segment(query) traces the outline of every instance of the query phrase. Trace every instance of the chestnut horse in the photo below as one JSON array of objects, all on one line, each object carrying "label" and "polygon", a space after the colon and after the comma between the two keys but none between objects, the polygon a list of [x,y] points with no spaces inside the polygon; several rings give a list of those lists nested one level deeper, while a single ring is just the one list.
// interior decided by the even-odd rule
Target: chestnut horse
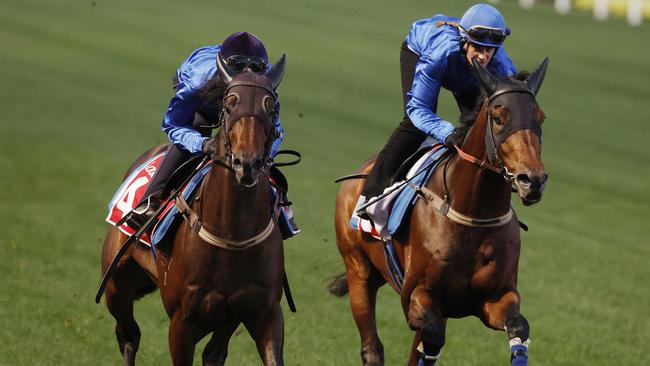
[{"label": "chestnut horse", "polygon": [[[541,126],[544,116],[535,99],[547,67],[547,59],[524,81],[510,77],[499,80],[474,62],[482,87],[488,95],[458,154],[448,155],[420,192],[409,223],[392,238],[404,276],[401,286],[392,282],[381,242],[350,227],[349,222],[364,182],[351,179],[343,183],[337,196],[335,218],[337,244],[347,271],[332,282],[329,290],[340,297],[349,291],[352,313],[361,337],[362,365],[383,365],[383,347],[377,332],[375,316],[376,293],[386,281],[400,294],[403,312],[410,328],[416,332],[408,365],[434,365],[444,344],[446,319],[474,315],[490,328],[507,331],[511,347],[513,365],[526,365],[529,325],[519,309],[520,297],[517,288],[517,274],[520,249],[520,235],[518,221],[511,207],[511,192],[514,186],[525,206],[540,201],[547,178],[541,158]],[[369,173],[373,163],[372,159],[361,167],[358,173]]]},{"label": "chestnut horse", "polygon": [[[222,127],[216,137],[220,146],[212,156],[213,163],[196,196],[190,203],[178,201],[185,218],[175,233],[157,245],[155,261],[150,249],[139,243],[132,246],[121,259],[106,287],[106,305],[117,322],[115,331],[125,365],[134,365],[140,338],[140,330],[133,316],[133,305],[135,300],[159,287],[164,307],[171,320],[169,328],[169,347],[174,365],[192,365],[197,341],[213,333],[202,354],[203,365],[224,365],[229,339],[240,323],[244,324],[254,341],[265,365],[282,365],[284,328],[280,302],[282,294],[284,269],[283,243],[280,231],[276,224],[270,188],[268,183],[270,147],[275,137],[274,121],[277,113],[277,95],[275,91],[284,73],[284,56],[264,75],[248,71],[235,74],[222,59],[218,59],[220,76],[227,84],[221,117]],[[102,268],[105,272],[121,245],[127,238],[112,226],[104,242]],[[131,169],[159,151],[160,147],[146,152]]]}]

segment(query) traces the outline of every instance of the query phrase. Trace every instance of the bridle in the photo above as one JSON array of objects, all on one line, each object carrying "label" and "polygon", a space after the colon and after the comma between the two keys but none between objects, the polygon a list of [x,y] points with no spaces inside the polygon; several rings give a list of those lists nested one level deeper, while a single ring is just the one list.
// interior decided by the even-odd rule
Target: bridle
[{"label": "bridle", "polygon": [[[513,184],[516,176],[508,171],[498,151],[498,147],[513,133],[520,130],[529,129],[541,139],[541,127],[533,119],[520,116],[514,118],[495,134],[492,127],[495,119],[492,113],[492,105],[496,98],[502,95],[510,93],[521,93],[531,95],[535,104],[537,104],[535,98],[543,80],[548,64],[548,57],[526,78],[525,82],[519,84],[509,83],[499,89],[500,81],[477,63],[476,59],[472,60],[473,65],[484,88],[490,95],[484,105],[487,110],[487,115],[485,139],[487,161],[481,160],[465,152],[455,145],[459,157],[483,169],[491,171],[503,177],[508,184]],[[426,187],[411,187],[420,195],[425,198],[427,202],[432,202],[435,209],[452,221],[464,226],[477,227],[492,227],[504,225],[510,221],[514,214],[511,206],[506,213],[501,216],[481,219],[468,216],[462,214],[451,207],[449,193],[446,176],[448,168],[452,159],[447,159],[443,171],[443,183],[444,197],[440,197]],[[528,229],[523,225],[524,230]]]},{"label": "bridle", "polygon": [[455,147],[460,157],[467,161],[476,165],[480,168],[494,172],[502,176],[508,183],[512,183],[515,179],[515,175],[508,171],[498,150],[498,146],[502,144],[508,136],[517,131],[525,129],[529,129],[541,138],[541,130],[540,126],[529,119],[517,118],[512,120],[497,133],[495,134],[493,130],[493,126],[494,118],[492,112],[492,104],[496,98],[502,95],[510,93],[522,93],[531,95],[535,101],[535,94],[529,89],[523,86],[513,85],[509,85],[492,93],[486,102],[487,116],[485,139],[487,162],[479,159],[465,152],[459,147]]},{"label": "bridle", "polygon": [[[235,160],[230,139],[230,132],[235,124],[244,117],[251,116],[263,127],[266,133],[262,163],[258,169],[268,173],[267,169],[271,164],[270,151],[277,134],[274,123],[278,117],[279,105],[276,90],[283,77],[286,57],[282,55],[272,68],[263,74],[259,74],[247,69],[240,73],[235,72],[225,61],[222,54],[218,53],[216,62],[219,75],[227,85],[222,102],[222,108],[217,126],[222,126],[225,151],[224,156],[212,156],[213,162],[223,166],[232,171],[236,171]],[[259,233],[247,239],[239,241],[234,241],[216,236],[204,228],[196,212],[195,213],[180,195],[176,205],[193,231],[209,244],[229,250],[242,250],[262,243],[272,234],[276,225],[275,220],[275,215],[271,214],[267,226]],[[233,96],[237,98],[235,105],[229,109],[226,101]],[[262,90],[264,95],[259,97],[253,91]],[[238,87],[244,87],[243,91],[234,89]],[[206,186],[204,179],[201,189]]]},{"label": "bridle", "polygon": [[[253,116],[255,120],[263,126],[266,132],[265,148],[260,169],[264,169],[271,165],[270,152],[271,146],[275,138],[275,130],[273,122],[277,116],[278,108],[277,94],[263,76],[250,75],[249,80],[232,80],[226,89],[218,124],[223,127],[225,152],[224,156],[212,156],[213,161],[231,170],[235,171],[234,160],[235,160],[229,135],[234,125],[245,117]],[[243,250],[262,243],[272,234],[276,225],[275,216],[271,214],[267,225],[261,232],[244,240],[230,240],[213,234],[204,227],[198,214],[193,210],[180,194],[176,199],[176,205],[194,233],[207,243],[214,246],[229,250]],[[259,97],[253,93],[246,93],[243,100],[238,91],[232,89],[236,87],[246,87],[248,91],[255,87],[266,92],[258,102]],[[226,101],[234,95],[238,100],[230,110],[226,105]],[[205,180],[199,189],[204,190]],[[243,110],[238,108],[244,104]],[[267,100],[272,103],[267,105]],[[269,110],[271,105],[274,110]],[[250,98],[255,99],[251,103]]]},{"label": "bridle", "polygon": [[[541,138],[541,128],[536,123],[527,122],[522,119],[514,119],[507,125],[495,134],[492,128],[494,118],[492,114],[492,104],[497,97],[509,93],[518,93],[531,94],[535,99],[535,94],[530,90],[522,86],[514,85],[507,85],[491,94],[484,105],[487,109],[487,117],[485,138],[487,161],[481,160],[465,152],[457,146],[454,146],[460,158],[477,166],[481,169],[488,170],[502,176],[509,185],[515,181],[515,175],[509,172],[498,152],[498,147],[508,136],[517,131],[529,128]],[[452,159],[447,159],[443,169],[443,197],[440,197],[426,187],[411,187],[428,201],[432,203],[434,208],[452,221],[465,226],[476,227],[492,227],[504,225],[512,219],[514,213],[511,206],[502,216],[486,218],[477,218],[465,215],[453,209],[450,203],[449,189],[447,183],[447,171]],[[532,119],[524,119],[530,121]]]},{"label": "bridle", "polygon": [[[279,106],[277,94],[265,79],[261,80],[255,76],[247,80],[233,80],[226,88],[222,102],[222,108],[220,112],[218,125],[221,125],[224,130],[224,140],[225,154],[222,156],[213,156],[213,160],[223,166],[234,171],[234,156],[230,139],[230,133],[235,124],[243,119],[244,117],[251,116],[263,127],[267,135],[264,147],[264,151],[261,168],[268,168],[271,164],[270,152],[272,144],[276,136],[276,132],[273,126],[273,121],[277,118]],[[231,90],[236,87],[244,87],[261,89],[267,93],[262,97],[260,102],[254,101],[252,107],[248,99],[253,98],[257,99],[256,93],[248,93],[244,95],[246,107],[243,110],[239,108],[242,104],[242,96],[236,91]],[[233,97],[237,99],[235,106],[230,110],[226,107],[227,100]],[[272,111],[268,106],[272,105]],[[266,103],[268,99],[271,103]]]}]

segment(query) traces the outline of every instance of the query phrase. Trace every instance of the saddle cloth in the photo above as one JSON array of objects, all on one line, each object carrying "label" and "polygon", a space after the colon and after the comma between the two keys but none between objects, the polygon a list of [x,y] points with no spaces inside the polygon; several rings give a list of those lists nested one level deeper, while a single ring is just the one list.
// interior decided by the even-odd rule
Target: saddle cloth
[{"label": "saddle cloth", "polygon": [[[165,152],[152,157],[136,169],[126,178],[109,203],[108,208],[108,215],[105,221],[115,226],[118,221],[132,210],[139,203],[147,189],[152,178],[165,156]],[[154,245],[161,240],[174,219],[175,214],[178,212],[173,202],[169,202],[158,218],[158,222],[151,231],[143,234],[139,241],[149,246]],[[186,200],[193,193],[209,170],[210,164],[206,163],[204,167],[187,183],[185,187],[181,187],[181,194]],[[134,234],[136,230],[124,223],[117,228],[124,234],[129,236]]]},{"label": "saddle cloth", "polygon": [[[108,206],[108,215],[105,220],[114,226],[122,217],[130,212],[141,200],[152,178],[163,159],[165,152],[154,156],[131,173],[124,181],[111,200]],[[179,210],[171,200],[159,217],[157,223],[150,232],[143,234],[139,241],[149,246],[154,246],[162,240],[176,219],[180,219]],[[211,161],[207,161],[183,188],[181,187],[180,193],[186,201],[188,201],[212,167]],[[279,206],[277,214],[279,222],[281,228],[286,227],[293,216],[293,212],[289,206]],[[134,235],[135,231],[125,223],[117,228],[127,236]],[[270,184],[272,192],[272,202],[278,202],[276,198],[278,194],[277,189]],[[287,232],[289,237],[297,234],[300,229]]]},{"label": "saddle cloth", "polygon": [[[349,222],[350,226],[354,229],[367,233],[377,239],[382,240],[388,240],[401,229],[418,197],[416,191],[408,184],[403,184],[405,181],[400,181],[385,189],[384,193],[396,189],[387,196],[376,203],[367,207],[367,210],[375,220],[373,221],[362,219],[354,212]],[[436,144],[413,165],[406,175],[406,180],[410,179],[410,183],[419,187],[426,183],[442,159],[441,158],[448,150],[444,145]],[[402,184],[401,188],[395,189],[395,188]]]}]

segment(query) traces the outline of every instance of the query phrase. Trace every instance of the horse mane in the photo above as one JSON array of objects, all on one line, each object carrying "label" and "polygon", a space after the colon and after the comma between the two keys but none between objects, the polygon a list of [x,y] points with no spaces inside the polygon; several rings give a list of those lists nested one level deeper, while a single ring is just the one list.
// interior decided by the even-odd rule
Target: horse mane
[{"label": "horse mane", "polygon": [[524,81],[529,77],[530,73],[529,71],[525,70],[520,70],[514,75],[514,79],[520,81]]},{"label": "horse mane", "polygon": [[206,82],[198,91],[197,95],[201,101],[201,106],[214,105],[221,105],[225,92],[227,88],[227,83],[222,80],[218,73]]},{"label": "horse mane", "polygon": [[[500,82],[508,81],[512,82],[525,81],[531,73],[525,70],[519,70],[515,75],[509,76],[504,77],[500,79]],[[461,118],[460,125],[456,129],[462,134],[466,134],[469,130],[474,124],[476,120],[468,120]],[[483,105],[482,101],[477,107],[476,115],[477,117]]]}]

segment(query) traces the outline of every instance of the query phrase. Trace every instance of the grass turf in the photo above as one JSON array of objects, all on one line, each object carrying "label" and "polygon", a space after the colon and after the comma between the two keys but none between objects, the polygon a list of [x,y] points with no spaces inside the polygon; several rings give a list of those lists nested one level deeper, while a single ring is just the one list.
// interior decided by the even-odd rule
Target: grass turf
[{"label": "grass turf", "polygon": [[[381,147],[401,116],[398,52],[411,21],[438,13],[461,14],[472,2],[462,1],[447,3],[331,0],[240,1],[226,5],[211,1],[62,1],[6,0],[0,3],[1,76],[0,164],[3,168],[0,196],[0,272],[0,365],[107,365],[120,363],[112,319],[103,305],[94,305],[106,205],[127,166],[147,147],[166,140],[158,124],[171,95],[170,78],[181,61],[197,46],[217,43],[234,31],[249,30],[261,36],[275,60],[285,51],[289,65],[281,88],[282,118],[287,134],[283,147],[302,151],[302,165],[285,169],[302,234],[286,243],[286,263],[299,313],[286,312],[285,360],[288,365],[359,365],[359,340],[346,299],[335,299],[323,289],[327,278],[343,269],[334,241],[332,218],[337,177],[348,173]],[[538,100],[549,117],[544,126],[544,158],[550,178],[543,202],[532,208],[517,207],[520,217],[532,228],[524,236],[519,278],[524,311],[532,326],[531,360],[537,365],[602,365],[650,362],[645,347],[650,341],[650,322],[646,316],[650,297],[647,287],[649,246],[645,228],[650,213],[648,119],[650,53],[645,46],[649,26],[629,27],[621,20],[595,22],[589,14],[556,15],[549,4],[526,11],[510,0],[499,5],[514,32],[507,42],[508,52],[519,67],[531,69],[547,55],[552,61]],[[486,329],[477,319],[450,320],[441,365],[505,365],[508,361],[506,335]],[[157,293],[136,304],[136,316],[143,333],[138,362],[145,365],[169,364],[166,317]],[[378,301],[378,322],[388,366],[404,363],[412,336],[403,319],[397,296],[384,288]],[[258,353],[244,329],[231,340],[228,365],[259,365]],[[458,114],[451,96],[444,94],[438,112],[453,121]]]}]

